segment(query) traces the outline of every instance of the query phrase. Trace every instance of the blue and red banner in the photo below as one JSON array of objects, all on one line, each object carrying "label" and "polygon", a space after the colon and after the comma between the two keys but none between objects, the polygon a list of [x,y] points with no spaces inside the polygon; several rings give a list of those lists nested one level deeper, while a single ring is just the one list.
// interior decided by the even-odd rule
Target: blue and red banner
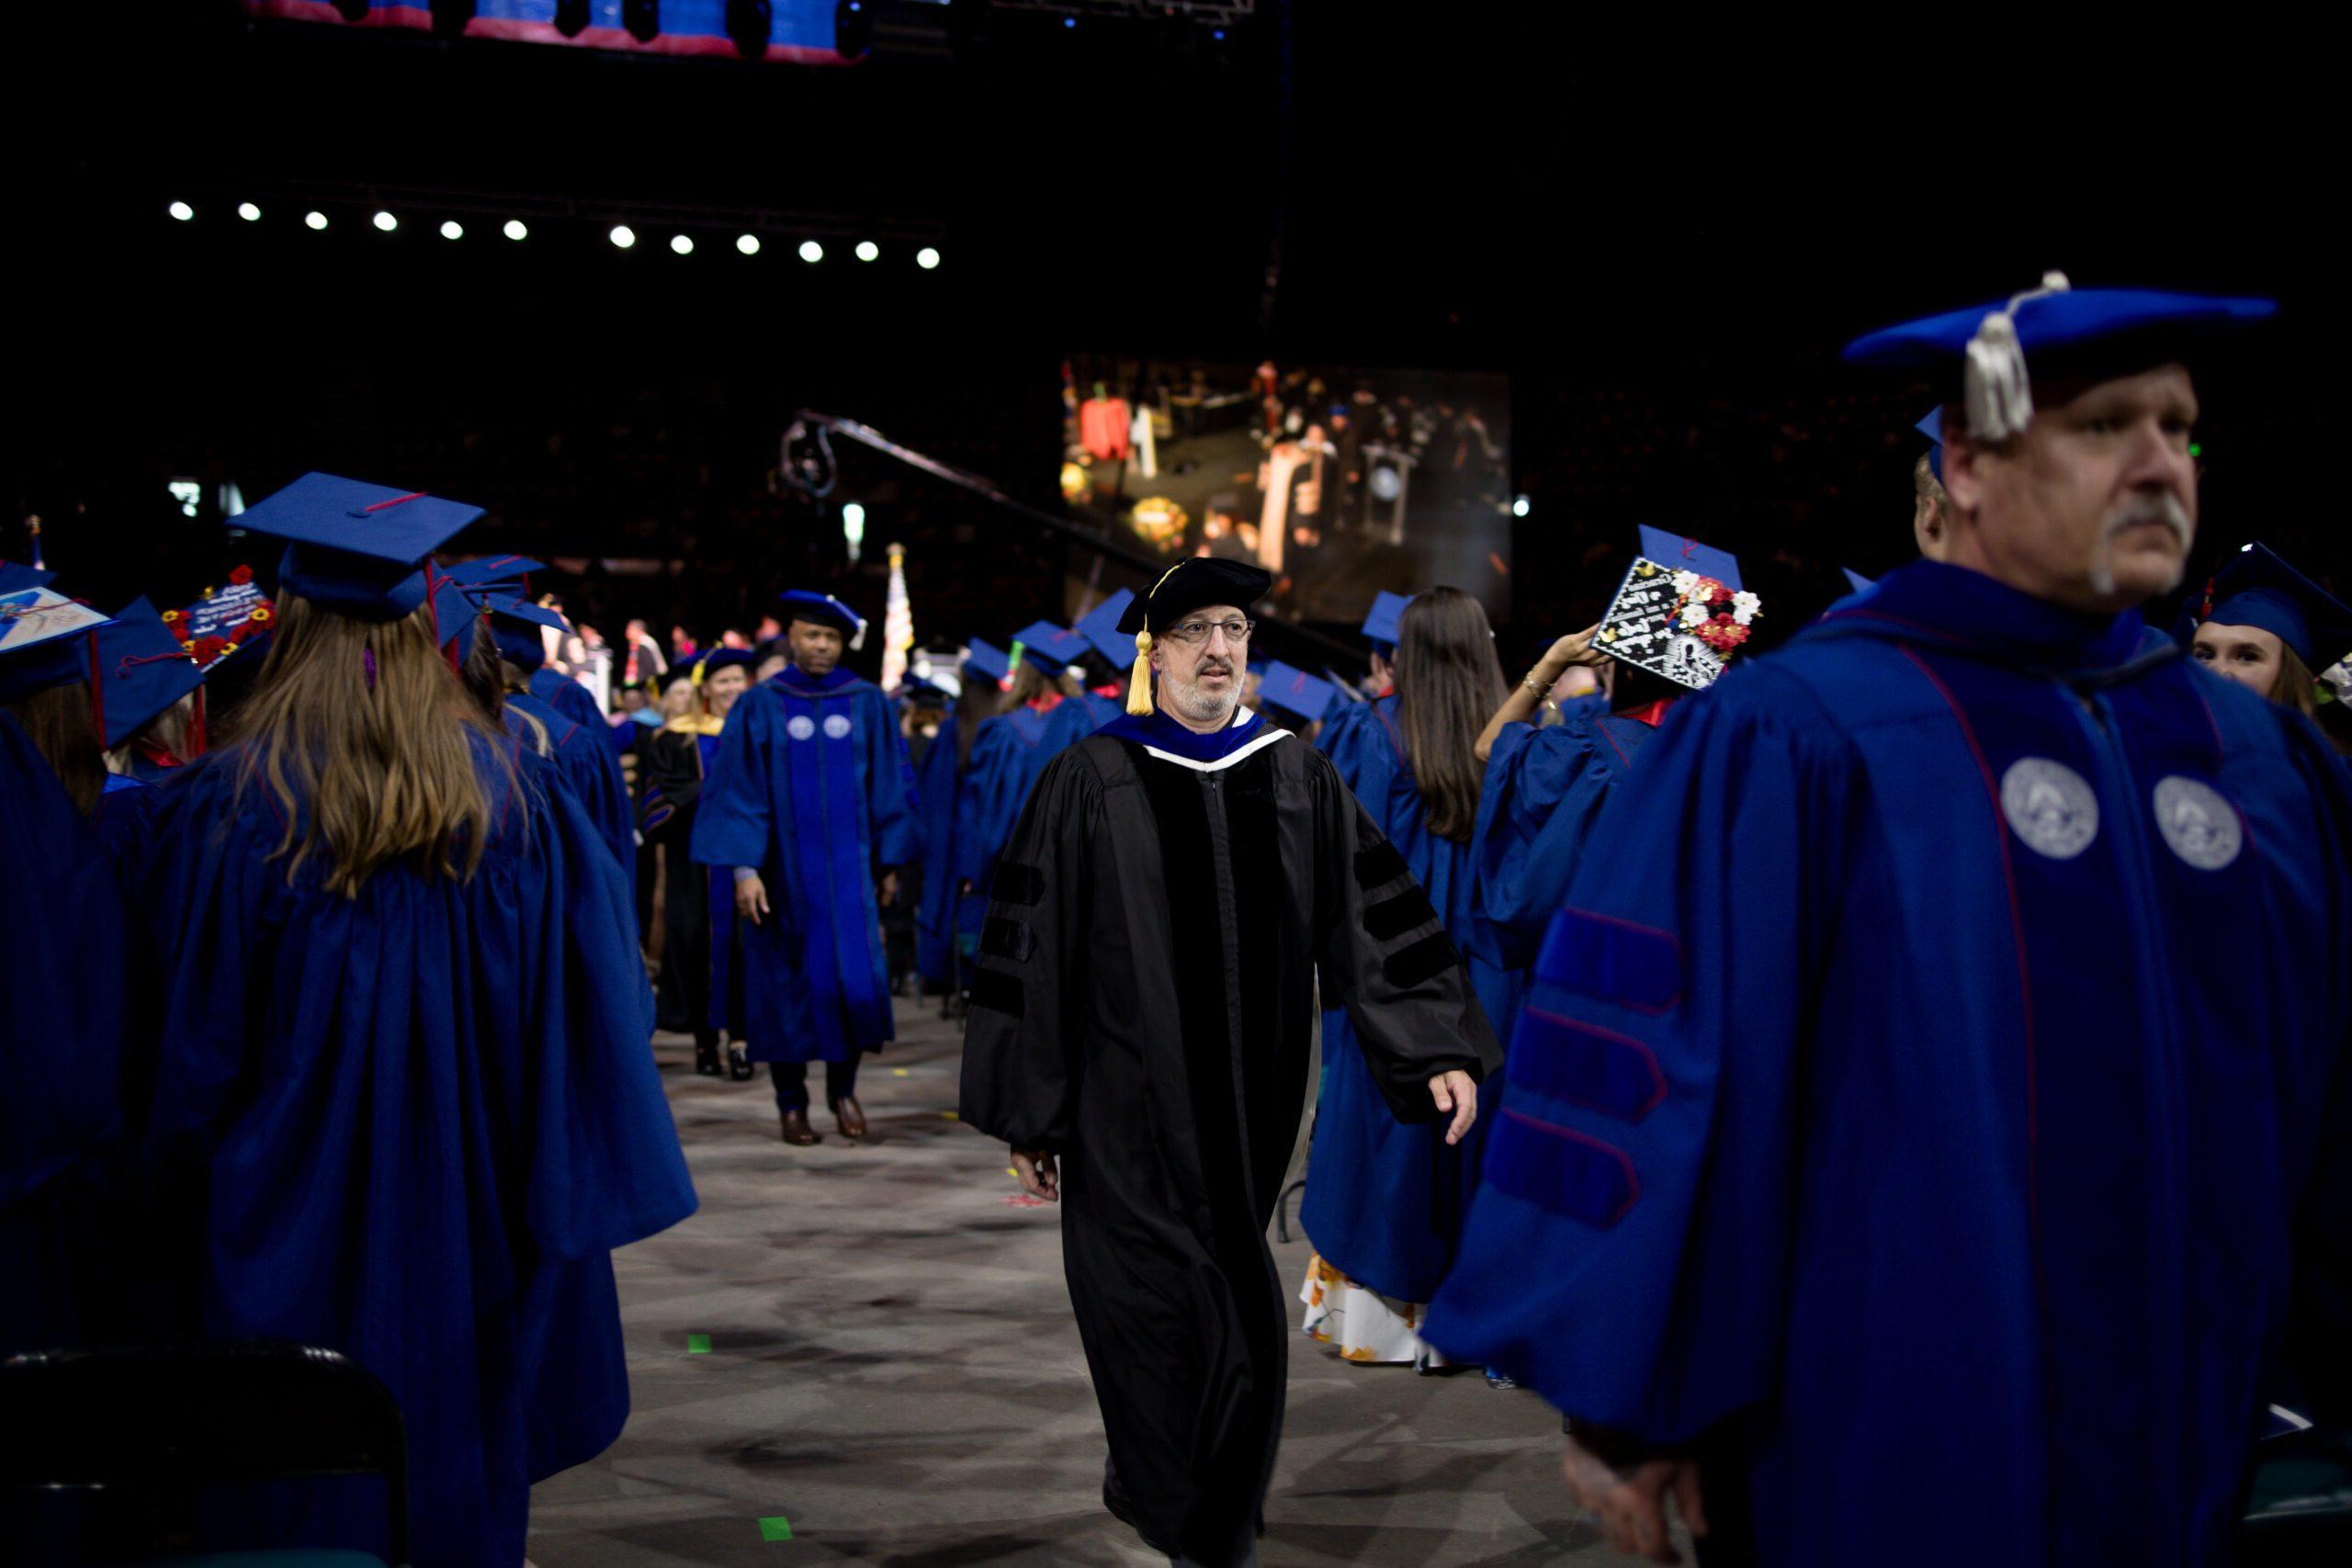
[{"label": "blue and red banner", "polygon": [[[741,57],[727,28],[727,0],[658,0],[659,33],[644,42],[624,27],[622,0],[589,0],[586,25],[568,37],[557,25],[558,0],[477,0],[474,16],[464,27],[465,37],[545,43],[653,54]],[[773,0],[765,61],[807,64],[846,63],[835,51],[834,0]],[[258,17],[363,27],[429,29],[434,23],[426,0],[368,0],[367,10],[354,21],[334,0],[242,0],[247,12]]]}]

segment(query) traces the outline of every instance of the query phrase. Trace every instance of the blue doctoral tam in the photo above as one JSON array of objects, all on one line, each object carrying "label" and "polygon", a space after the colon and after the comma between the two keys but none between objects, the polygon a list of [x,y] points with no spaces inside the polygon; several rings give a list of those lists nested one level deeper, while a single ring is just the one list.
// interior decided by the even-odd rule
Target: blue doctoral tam
[{"label": "blue doctoral tam", "polygon": [[[2277,302],[2263,299],[2213,297],[2146,289],[2069,289],[2026,298],[2010,312],[2018,346],[2030,364],[2033,355],[2152,333],[2190,339],[2216,335],[2274,315]],[[1986,317],[2007,308],[2004,299],[1935,315],[1871,333],[1847,344],[1843,357],[1851,364],[1893,368],[1940,369],[1958,364]]]}]

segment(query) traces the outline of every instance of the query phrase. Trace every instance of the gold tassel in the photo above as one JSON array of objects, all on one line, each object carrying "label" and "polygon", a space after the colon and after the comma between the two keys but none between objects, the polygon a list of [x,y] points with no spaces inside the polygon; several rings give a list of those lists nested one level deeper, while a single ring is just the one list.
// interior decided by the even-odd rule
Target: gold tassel
[{"label": "gold tassel", "polygon": [[1138,717],[1148,716],[1154,710],[1151,684],[1149,654],[1153,639],[1148,629],[1136,633],[1136,656],[1132,669],[1130,685],[1126,705],[1127,714]]}]

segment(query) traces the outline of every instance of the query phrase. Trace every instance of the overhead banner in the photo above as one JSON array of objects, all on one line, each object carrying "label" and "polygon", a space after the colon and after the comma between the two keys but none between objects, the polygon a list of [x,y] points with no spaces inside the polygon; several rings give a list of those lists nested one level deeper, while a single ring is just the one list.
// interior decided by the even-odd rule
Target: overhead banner
[{"label": "overhead banner", "polygon": [[[835,0],[775,0],[732,6],[741,20],[755,27],[760,13],[767,14],[765,53],[750,55],[729,31],[729,0],[476,0],[473,17],[463,25],[463,36],[653,54],[762,58],[769,62],[807,64],[846,64],[835,49]],[[346,26],[431,29],[434,25],[432,8],[423,0],[242,0],[246,11],[256,17]]]}]

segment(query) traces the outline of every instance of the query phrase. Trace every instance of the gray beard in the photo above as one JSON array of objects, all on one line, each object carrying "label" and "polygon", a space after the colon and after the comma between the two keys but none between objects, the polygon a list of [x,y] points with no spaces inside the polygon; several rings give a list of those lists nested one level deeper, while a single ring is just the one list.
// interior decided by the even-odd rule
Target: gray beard
[{"label": "gray beard", "polygon": [[1238,682],[1235,683],[1227,696],[1217,696],[1204,693],[1196,683],[1181,683],[1166,680],[1165,686],[1169,705],[1182,717],[1194,724],[1218,724],[1229,722],[1239,699]]}]

